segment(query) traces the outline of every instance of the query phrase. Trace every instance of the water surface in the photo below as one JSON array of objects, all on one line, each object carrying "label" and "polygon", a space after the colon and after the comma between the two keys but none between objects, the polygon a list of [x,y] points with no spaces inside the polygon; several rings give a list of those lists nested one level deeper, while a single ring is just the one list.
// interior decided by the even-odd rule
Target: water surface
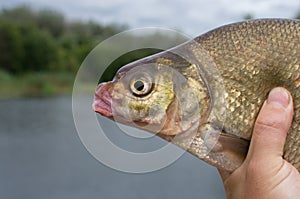
[{"label": "water surface", "polygon": [[[3,199],[125,199],[169,199],[218,199],[225,198],[224,190],[216,169],[187,153],[174,163],[166,168],[158,171],[144,174],[130,174],[117,171],[109,168],[100,163],[89,154],[81,142],[75,128],[72,116],[71,97],[56,97],[58,98],[5,100],[0,101],[0,194]],[[126,139],[112,133],[109,137],[116,140],[121,139],[126,143]],[[154,139],[145,148],[151,148],[156,142],[159,146],[161,141]],[[104,123],[111,126],[112,132],[115,126],[108,121]],[[144,147],[138,144],[134,147]]]}]

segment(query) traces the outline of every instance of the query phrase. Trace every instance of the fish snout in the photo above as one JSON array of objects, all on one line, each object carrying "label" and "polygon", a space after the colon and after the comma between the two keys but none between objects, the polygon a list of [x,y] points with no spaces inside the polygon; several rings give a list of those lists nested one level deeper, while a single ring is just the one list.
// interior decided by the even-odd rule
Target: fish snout
[{"label": "fish snout", "polygon": [[112,109],[112,97],[110,93],[111,83],[109,82],[107,83],[101,83],[96,89],[94,97],[93,108],[94,111],[106,117],[111,117],[113,116]]}]

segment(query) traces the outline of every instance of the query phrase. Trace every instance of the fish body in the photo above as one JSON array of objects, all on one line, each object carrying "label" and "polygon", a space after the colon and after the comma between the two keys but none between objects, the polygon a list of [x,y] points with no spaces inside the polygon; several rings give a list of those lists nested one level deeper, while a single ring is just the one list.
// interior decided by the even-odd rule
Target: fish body
[{"label": "fish body", "polygon": [[289,131],[284,149],[284,158],[300,170],[300,21],[284,19],[259,19],[230,24],[213,30],[170,50],[130,63],[119,70],[111,82],[100,84],[95,93],[94,110],[99,113],[116,121],[147,130],[187,150],[194,155],[222,170],[233,171],[241,164],[246,156],[256,117],[270,90],[275,87],[280,86],[287,88],[291,92],[294,103],[294,116],[292,126]]}]

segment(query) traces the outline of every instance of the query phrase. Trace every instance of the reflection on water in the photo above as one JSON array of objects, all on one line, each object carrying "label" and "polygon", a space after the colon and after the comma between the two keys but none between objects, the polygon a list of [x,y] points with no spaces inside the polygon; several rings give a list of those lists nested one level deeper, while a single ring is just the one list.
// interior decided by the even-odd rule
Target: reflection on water
[{"label": "reflection on water", "polygon": [[[201,161],[186,153],[177,161],[169,167],[155,172],[144,174],[129,174],[116,171],[109,168],[96,161],[85,149],[79,139],[73,122],[71,106],[71,96],[45,99],[28,99],[0,101],[0,188],[1,198],[14,199],[28,198],[33,199],[97,199],[101,198],[110,199],[139,199],[166,198],[177,199],[188,198],[192,199],[225,198],[224,190],[216,170]],[[161,141],[151,138],[152,142],[160,145]],[[116,127],[111,123],[112,132]],[[115,139],[111,134],[110,138]]]}]

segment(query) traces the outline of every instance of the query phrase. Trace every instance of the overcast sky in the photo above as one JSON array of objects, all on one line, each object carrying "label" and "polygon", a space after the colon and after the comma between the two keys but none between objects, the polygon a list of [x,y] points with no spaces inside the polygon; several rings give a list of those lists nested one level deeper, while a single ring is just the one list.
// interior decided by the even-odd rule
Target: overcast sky
[{"label": "overcast sky", "polygon": [[212,28],[228,23],[241,20],[245,14],[251,14],[256,17],[273,17],[290,18],[295,16],[300,9],[300,0],[137,0],[133,1],[125,0],[0,0],[0,7],[9,7],[20,4],[30,5],[35,8],[48,7],[53,8],[63,13],[69,18],[82,19],[86,20],[91,19],[106,24],[111,23],[126,24],[133,28],[147,27],[151,26],[169,28],[176,28],[192,36],[196,36]]}]

